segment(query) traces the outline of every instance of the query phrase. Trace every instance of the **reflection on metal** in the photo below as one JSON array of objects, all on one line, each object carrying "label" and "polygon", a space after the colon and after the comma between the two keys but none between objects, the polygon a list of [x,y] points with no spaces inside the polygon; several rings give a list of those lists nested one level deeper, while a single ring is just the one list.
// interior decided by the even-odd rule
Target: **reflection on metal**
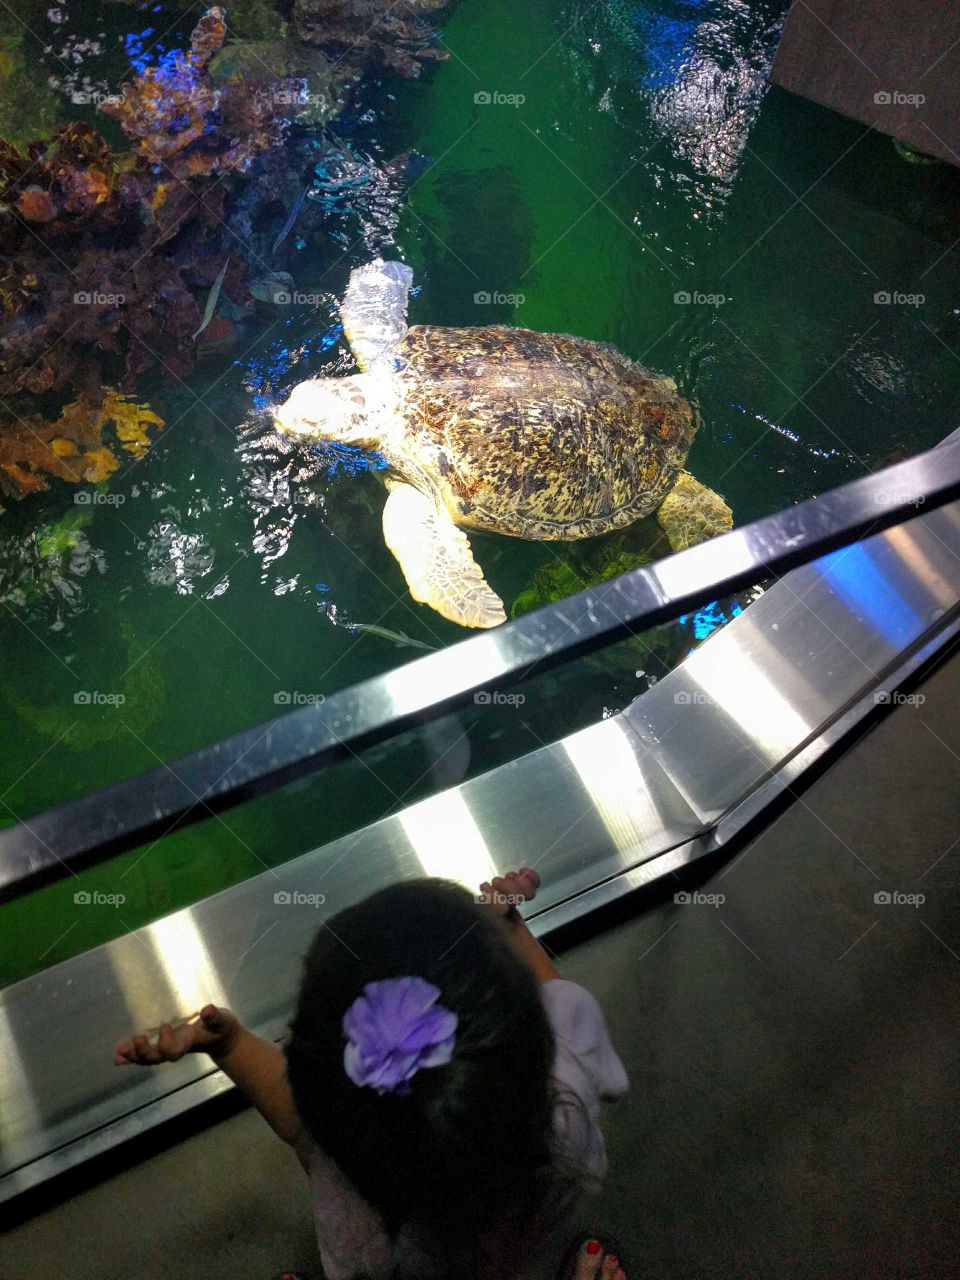
[{"label": "reflection on metal", "polygon": [[767,573],[779,574],[915,514],[916,495],[924,495],[926,513],[960,496],[960,432],[937,449],[856,481],[608,582],[331,696],[322,706],[308,706],[180,759],[173,770],[166,765],[50,811],[0,833],[0,902],[162,835],[177,822],[181,826],[316,771],[468,702],[478,689],[490,690],[545,671],[752,584]]},{"label": "reflection on metal", "polygon": [[411,845],[424,874],[449,878],[475,888],[497,874],[497,866],[461,790],[452,789],[411,806],[398,815],[398,820]]},{"label": "reflection on metal", "polygon": [[[758,653],[748,654],[738,647],[706,644],[688,657],[684,665],[690,684],[690,690],[677,690],[674,696],[679,705],[699,704],[716,706],[760,746],[769,762],[774,763],[782,759],[800,741],[804,740],[817,725],[806,718],[803,708],[795,706],[779,689],[776,680],[766,674]],[[778,655],[769,653],[770,660]]]},{"label": "reflection on metal", "polygon": [[[625,714],[646,748],[655,751],[660,763],[702,824],[714,823],[754,788],[765,772],[780,766],[867,688],[871,687],[956,606],[960,595],[960,507],[954,505],[791,572],[756,599],[742,615],[715,634],[671,674],[634,702]],[[869,566],[869,573],[838,575],[845,558],[848,566]],[[877,608],[877,599],[886,603],[886,612]]]},{"label": "reflection on metal", "polygon": [[635,858],[657,852],[669,832],[689,834],[696,824],[695,816],[680,796],[650,750],[632,732],[625,717],[606,720],[569,736],[559,744],[572,764],[596,814],[601,820],[615,851]]},{"label": "reflection on metal", "polygon": [[15,985],[0,995],[0,1198],[8,1197],[228,1086],[204,1059],[192,1057],[153,1073],[113,1068],[111,1046],[137,1024],[153,1026],[211,1000],[229,1004],[254,1028],[269,1036],[282,1036],[305,950],[321,921],[387,883],[429,871],[458,879],[472,889],[496,869],[525,864],[539,866],[544,883],[533,924],[540,932],[713,851],[874,707],[874,690],[887,687],[960,625],[960,505],[954,504],[789,573],[622,713],[144,928]]}]

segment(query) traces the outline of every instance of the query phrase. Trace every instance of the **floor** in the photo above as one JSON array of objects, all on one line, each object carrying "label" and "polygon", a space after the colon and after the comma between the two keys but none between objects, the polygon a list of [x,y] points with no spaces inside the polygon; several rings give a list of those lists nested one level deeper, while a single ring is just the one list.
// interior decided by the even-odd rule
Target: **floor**
[{"label": "floor", "polygon": [[[774,826],[698,887],[723,902],[676,904],[671,894],[562,955],[563,972],[596,992],[633,1082],[629,1096],[609,1110],[606,1125],[612,1174],[588,1221],[621,1237],[634,1276],[670,1280],[922,1280],[956,1274],[958,1149],[955,1135],[960,937],[957,891],[960,855],[960,656],[922,685],[923,704],[901,705],[809,790]],[[306,1188],[298,1165],[254,1113],[242,1112],[10,1229],[0,1242],[0,1275],[9,1280],[128,1280],[133,1275],[204,1280],[265,1280],[280,1268],[313,1266]]]}]

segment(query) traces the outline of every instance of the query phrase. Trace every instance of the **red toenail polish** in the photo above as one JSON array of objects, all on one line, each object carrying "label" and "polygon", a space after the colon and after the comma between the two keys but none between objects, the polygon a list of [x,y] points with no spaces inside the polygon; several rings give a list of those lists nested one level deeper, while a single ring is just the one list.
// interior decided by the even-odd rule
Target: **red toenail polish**
[{"label": "red toenail polish", "polygon": [[587,1243],[586,1250],[590,1255],[596,1255],[601,1251],[601,1247],[598,1241],[592,1240]]},{"label": "red toenail polish", "polygon": [[610,1255],[609,1260],[612,1266],[616,1267],[618,1264],[618,1259],[615,1255]]}]

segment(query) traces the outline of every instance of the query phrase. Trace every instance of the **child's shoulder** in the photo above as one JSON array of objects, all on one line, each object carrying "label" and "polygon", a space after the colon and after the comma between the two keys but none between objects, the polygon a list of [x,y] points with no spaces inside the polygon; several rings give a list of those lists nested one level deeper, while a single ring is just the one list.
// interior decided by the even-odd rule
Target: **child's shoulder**
[{"label": "child's shoulder", "polygon": [[628,1086],[626,1071],[612,1044],[603,1010],[594,995],[578,983],[565,979],[551,979],[540,986],[541,998],[557,1043],[554,1076],[578,1094],[588,1106],[598,1098],[615,1098],[624,1093]]}]

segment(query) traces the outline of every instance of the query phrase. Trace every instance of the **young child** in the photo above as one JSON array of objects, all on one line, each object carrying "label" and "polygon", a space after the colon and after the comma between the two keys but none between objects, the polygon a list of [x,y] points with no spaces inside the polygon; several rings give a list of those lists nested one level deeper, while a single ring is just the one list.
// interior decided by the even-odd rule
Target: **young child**
[{"label": "young child", "polygon": [[[205,1052],[240,1086],[279,1136],[294,1148],[309,1176],[320,1256],[326,1280],[409,1280],[518,1277],[584,1191],[597,1190],[607,1168],[603,1140],[597,1125],[601,1099],[619,1097],[627,1088],[626,1072],[611,1045],[598,1002],[583,988],[563,978],[519,916],[516,903],[534,898],[540,877],[527,867],[482,885],[480,901],[453,882],[429,877],[399,882],[338,913],[319,930],[308,956],[286,1050],[247,1031],[231,1011],[207,1005],[194,1023],[162,1027],[155,1043],[142,1034],[116,1048],[116,1064],[176,1061],[186,1052]],[[624,1272],[590,1240],[571,1259],[569,1274],[624,1280]]]}]

